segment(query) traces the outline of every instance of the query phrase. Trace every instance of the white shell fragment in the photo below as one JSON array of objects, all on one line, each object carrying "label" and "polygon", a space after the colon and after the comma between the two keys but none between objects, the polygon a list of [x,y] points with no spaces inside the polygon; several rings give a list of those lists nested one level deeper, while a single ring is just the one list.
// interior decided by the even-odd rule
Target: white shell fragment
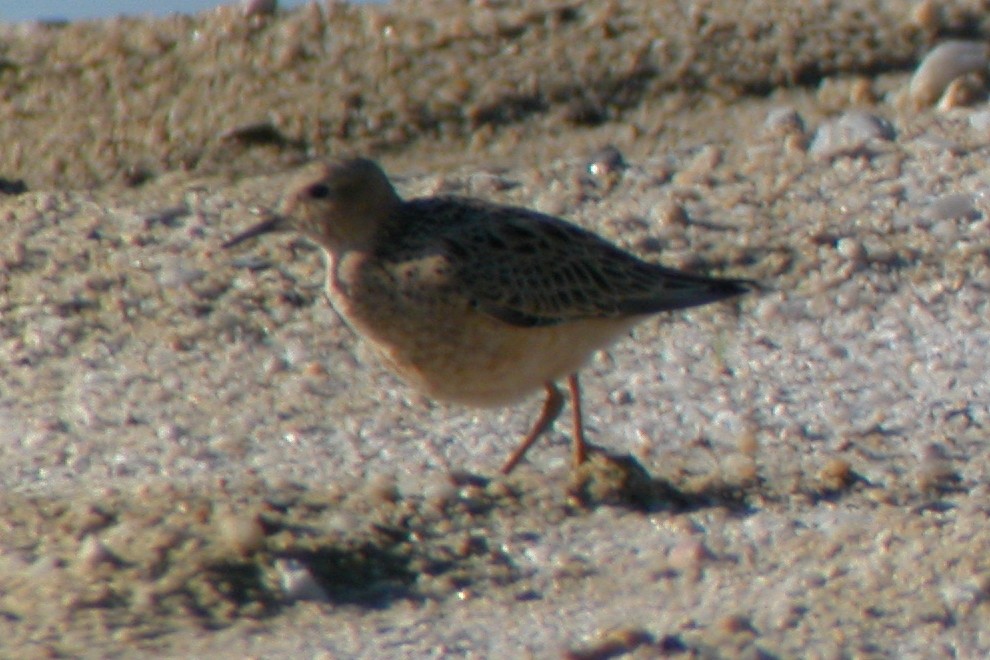
[{"label": "white shell fragment", "polygon": [[937,102],[952,82],[959,77],[972,73],[986,73],[990,62],[990,48],[982,42],[954,40],[943,43],[928,53],[919,66],[909,84],[908,97],[916,107],[930,106]]},{"label": "white shell fragment", "polygon": [[892,141],[896,136],[896,131],[890,122],[879,116],[859,111],[850,111],[822,124],[817,130],[808,151],[819,157],[830,157],[842,155],[853,155],[863,152],[873,141]]},{"label": "white shell fragment", "polygon": [[303,562],[295,559],[278,559],[275,563],[275,569],[280,578],[284,595],[288,601],[308,601],[327,602],[329,598],[326,592],[320,585],[311,571]]}]

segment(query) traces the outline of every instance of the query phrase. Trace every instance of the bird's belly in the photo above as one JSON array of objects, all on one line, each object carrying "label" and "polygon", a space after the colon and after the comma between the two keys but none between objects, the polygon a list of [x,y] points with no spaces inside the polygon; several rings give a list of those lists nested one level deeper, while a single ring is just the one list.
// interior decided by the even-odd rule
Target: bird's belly
[{"label": "bird's belly", "polygon": [[362,336],[373,345],[385,364],[409,385],[434,399],[481,406],[495,406],[514,402],[547,383],[577,371],[595,351],[608,345],[631,327],[639,318],[611,319],[590,319],[542,327],[517,327],[464,307],[459,309],[419,307],[385,320],[382,308],[376,309],[374,319],[341,299],[334,304]]},{"label": "bird's belly", "polygon": [[[535,328],[519,328],[479,315],[475,319],[450,332],[438,333],[429,340],[413,345],[402,343],[379,344],[378,348],[386,360],[405,381],[433,398],[481,406],[495,406],[513,402],[540,388],[545,384],[575,372],[583,366],[595,351],[611,342],[628,324],[579,328],[577,324]],[[581,326],[591,325],[581,321]]]}]

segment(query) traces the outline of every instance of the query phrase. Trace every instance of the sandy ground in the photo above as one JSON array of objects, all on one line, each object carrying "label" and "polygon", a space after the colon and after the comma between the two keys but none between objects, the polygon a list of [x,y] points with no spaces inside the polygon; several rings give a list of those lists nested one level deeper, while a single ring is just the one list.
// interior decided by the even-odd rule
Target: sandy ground
[{"label": "sandy ground", "polygon": [[[990,510],[987,292],[990,288],[990,188],[984,171],[990,148],[990,115],[979,82],[974,103],[938,110],[904,101],[912,70],[942,38],[986,38],[990,25],[978,3],[762,3],[597,3],[442,2],[366,7],[312,7],[273,17],[245,18],[232,9],[195,17],[0,27],[0,233],[0,656],[427,657],[979,657],[990,653]],[[325,302],[320,254],[300,238],[271,239],[227,252],[218,245],[276,203],[292,168],[313,156],[365,153],[382,160],[404,194],[472,194],[563,215],[650,259],[681,268],[758,279],[763,290],[738,301],[650,320],[584,371],[586,424],[592,440],[608,452],[577,474],[568,469],[566,421],[507,480],[493,475],[538,408],[538,399],[508,410],[479,411],[433,404],[410,392],[377,366]]]}]

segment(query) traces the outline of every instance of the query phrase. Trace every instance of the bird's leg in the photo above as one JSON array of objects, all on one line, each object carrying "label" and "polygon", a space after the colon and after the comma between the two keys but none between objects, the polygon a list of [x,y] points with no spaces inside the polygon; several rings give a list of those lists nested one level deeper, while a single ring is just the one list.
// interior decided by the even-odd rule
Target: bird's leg
[{"label": "bird's leg", "polygon": [[587,459],[587,447],[584,436],[582,414],[580,385],[576,371],[568,377],[568,386],[571,399],[571,403],[573,419],[573,461],[575,468],[583,464]]},{"label": "bird's leg", "polygon": [[559,390],[554,383],[548,381],[545,385],[546,398],[539,416],[531,430],[501,468],[502,474],[509,474],[523,457],[528,450],[543,433],[547,431],[561,412],[564,400]]}]

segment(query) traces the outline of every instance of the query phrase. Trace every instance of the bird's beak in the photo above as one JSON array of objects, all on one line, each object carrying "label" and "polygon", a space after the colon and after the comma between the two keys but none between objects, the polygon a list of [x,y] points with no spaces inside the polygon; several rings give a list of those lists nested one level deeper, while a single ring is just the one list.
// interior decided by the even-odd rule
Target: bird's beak
[{"label": "bird's beak", "polygon": [[222,244],[223,249],[228,249],[248,240],[264,234],[286,230],[286,221],[284,216],[277,214],[273,214],[264,220],[244,231],[236,235]]}]

